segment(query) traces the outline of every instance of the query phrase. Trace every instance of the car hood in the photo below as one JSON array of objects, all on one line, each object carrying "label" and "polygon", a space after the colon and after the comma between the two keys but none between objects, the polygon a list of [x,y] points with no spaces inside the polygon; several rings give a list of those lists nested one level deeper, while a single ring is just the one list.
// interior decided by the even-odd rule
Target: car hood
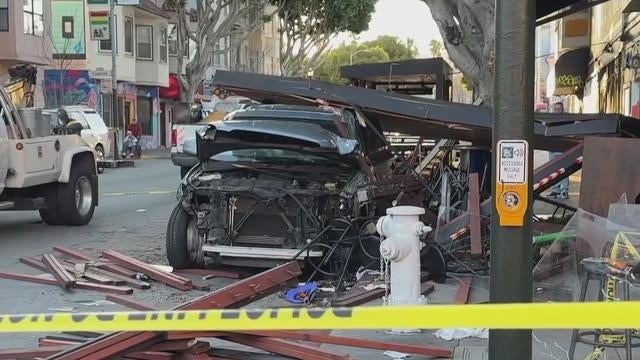
[{"label": "car hood", "polygon": [[201,161],[209,159],[213,156],[226,151],[233,150],[257,148],[286,149],[322,155],[332,158],[336,156],[347,156],[355,152],[358,144],[356,140],[343,138],[317,124],[287,121],[269,120],[228,120],[210,123],[206,128],[196,133],[196,137],[188,139],[184,142],[183,152],[190,154],[197,155]]}]

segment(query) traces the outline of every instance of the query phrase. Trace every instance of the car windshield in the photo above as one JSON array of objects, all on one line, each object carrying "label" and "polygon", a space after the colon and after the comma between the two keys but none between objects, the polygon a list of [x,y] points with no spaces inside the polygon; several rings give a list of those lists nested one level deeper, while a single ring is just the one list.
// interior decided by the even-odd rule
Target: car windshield
[{"label": "car windshield", "polygon": [[224,162],[245,162],[262,163],[295,164],[310,164],[335,165],[340,163],[336,161],[319,156],[290,150],[280,149],[242,149],[238,150],[232,150],[220,153],[211,157],[212,160]]},{"label": "car windshield", "polygon": [[85,112],[84,115],[90,128],[93,130],[107,130],[107,128],[99,114],[95,113]]}]

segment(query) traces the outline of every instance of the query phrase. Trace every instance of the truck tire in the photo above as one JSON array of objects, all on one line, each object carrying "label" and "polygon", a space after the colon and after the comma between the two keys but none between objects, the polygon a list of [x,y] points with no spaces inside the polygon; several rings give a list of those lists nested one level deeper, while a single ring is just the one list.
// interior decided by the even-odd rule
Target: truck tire
[{"label": "truck tire", "polygon": [[167,225],[166,246],[167,260],[172,267],[180,269],[184,268],[203,267],[204,263],[204,256],[201,241],[198,236],[196,218],[185,211],[178,203],[172,212]]},{"label": "truck tire", "polygon": [[69,183],[62,183],[58,184],[58,208],[64,224],[74,226],[80,226],[88,224],[92,218],[95,208],[96,202],[94,198],[93,186],[91,182],[91,170],[83,167],[84,162],[74,162],[70,171]]},{"label": "truck tire", "polygon": [[63,221],[60,216],[60,213],[57,207],[57,184],[49,184],[44,187],[43,191],[43,195],[47,208],[43,209],[39,209],[39,213],[42,220],[45,224],[53,226],[58,225],[62,225]]}]

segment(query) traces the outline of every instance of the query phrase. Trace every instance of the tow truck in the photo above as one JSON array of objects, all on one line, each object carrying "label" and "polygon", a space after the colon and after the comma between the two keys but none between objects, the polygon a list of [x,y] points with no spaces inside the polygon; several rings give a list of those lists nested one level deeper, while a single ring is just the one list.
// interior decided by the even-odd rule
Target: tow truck
[{"label": "tow truck", "polygon": [[76,134],[69,134],[62,124],[53,130],[48,121],[42,120],[39,109],[33,108],[33,90],[35,86],[35,68],[24,65],[10,70],[11,78],[5,87],[0,87],[0,210],[38,210],[44,223],[51,225],[62,225],[79,226],[88,224],[93,216],[94,210],[98,203],[98,180],[95,155],[92,149]]}]

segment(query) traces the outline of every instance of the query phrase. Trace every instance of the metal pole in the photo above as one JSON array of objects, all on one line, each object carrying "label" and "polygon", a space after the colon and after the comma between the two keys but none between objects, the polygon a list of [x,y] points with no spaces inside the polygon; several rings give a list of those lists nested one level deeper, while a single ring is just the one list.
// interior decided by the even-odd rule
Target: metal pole
[{"label": "metal pole", "polygon": [[[524,216],[523,226],[501,227],[495,200],[492,209],[491,242],[491,264],[490,303],[523,302],[532,302],[532,205],[533,115],[535,20],[535,0],[496,0],[495,67],[493,114],[493,159],[497,158],[497,142],[501,140],[526,140],[529,144],[527,175],[529,181],[526,187],[528,202]],[[532,358],[532,336],[530,330],[520,330],[514,331],[496,330],[489,333],[489,360],[527,360]],[[497,165],[492,167],[492,198],[497,199]]]},{"label": "metal pole", "polygon": [[[117,130],[119,122],[118,111],[117,70],[117,29],[115,7],[116,0],[110,0],[110,27],[111,53],[112,66],[111,70],[112,86],[112,101],[111,105],[112,109],[112,123]],[[114,135],[114,140],[115,146],[114,157],[115,161],[119,159],[119,151],[117,144],[117,131]],[[124,133],[125,127],[123,122],[123,135]]]}]

